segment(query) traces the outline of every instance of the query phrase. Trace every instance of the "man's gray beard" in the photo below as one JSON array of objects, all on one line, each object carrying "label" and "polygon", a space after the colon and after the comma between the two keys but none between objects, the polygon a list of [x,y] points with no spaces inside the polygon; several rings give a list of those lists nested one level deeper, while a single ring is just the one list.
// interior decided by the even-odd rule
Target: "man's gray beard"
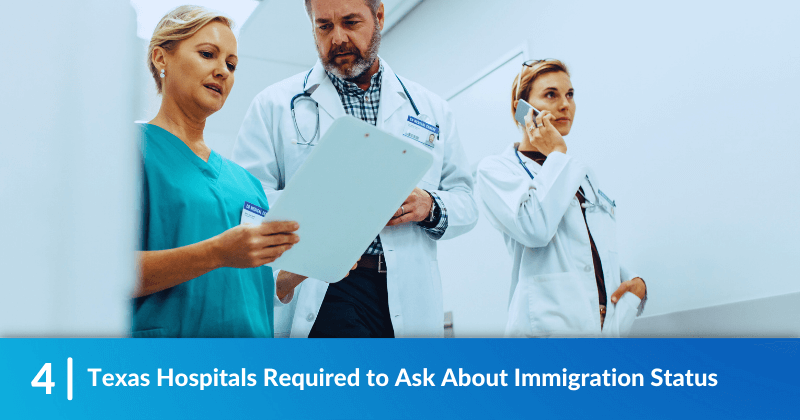
[{"label": "man's gray beard", "polygon": [[370,41],[370,45],[364,57],[358,58],[345,73],[335,65],[332,61],[328,62],[321,54],[318,49],[318,54],[326,71],[341,79],[348,80],[355,79],[361,76],[368,71],[377,58],[381,39],[381,35],[379,27],[376,24],[372,37]]}]

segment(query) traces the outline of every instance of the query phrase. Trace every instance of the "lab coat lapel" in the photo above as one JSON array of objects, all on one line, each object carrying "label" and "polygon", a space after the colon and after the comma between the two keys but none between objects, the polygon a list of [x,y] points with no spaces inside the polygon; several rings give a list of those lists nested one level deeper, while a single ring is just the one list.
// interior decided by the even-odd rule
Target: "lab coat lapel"
[{"label": "lab coat lapel", "polygon": [[330,80],[325,72],[321,62],[318,60],[310,76],[307,84],[307,88],[311,87],[315,85],[319,85],[316,90],[312,93],[311,97],[318,103],[320,108],[330,116],[334,120],[345,115],[345,111],[338,93],[335,87]]},{"label": "lab coat lapel", "polygon": [[[410,105],[410,102],[405,95],[404,90],[396,75],[386,62],[381,59],[383,67],[379,112],[379,116],[380,128],[386,128],[389,120],[404,104],[409,103],[409,115],[413,114],[413,109]],[[406,121],[406,115],[402,115],[402,122]]]}]

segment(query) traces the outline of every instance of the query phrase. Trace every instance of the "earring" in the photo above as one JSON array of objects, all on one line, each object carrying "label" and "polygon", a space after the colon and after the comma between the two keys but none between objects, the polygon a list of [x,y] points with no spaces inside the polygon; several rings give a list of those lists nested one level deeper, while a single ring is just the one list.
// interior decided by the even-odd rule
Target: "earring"
[{"label": "earring", "polygon": [[160,74],[160,78],[163,78],[161,79],[165,78],[165,70],[163,69],[161,69]]}]

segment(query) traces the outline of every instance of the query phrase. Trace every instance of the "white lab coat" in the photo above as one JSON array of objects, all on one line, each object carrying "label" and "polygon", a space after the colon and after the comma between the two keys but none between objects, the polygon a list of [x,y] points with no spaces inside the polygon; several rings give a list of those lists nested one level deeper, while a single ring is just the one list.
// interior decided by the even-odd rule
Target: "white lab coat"
[{"label": "white lab coat", "polygon": [[[395,337],[443,337],[443,312],[442,291],[437,258],[437,244],[415,222],[398,226],[385,227],[380,233],[388,273],[387,282],[389,308]],[[233,151],[233,160],[249,171],[261,181],[269,202],[275,202],[281,191],[312,151],[314,147],[292,144],[297,137],[290,110],[290,98],[303,91],[306,71],[268,87],[255,97],[245,117]],[[477,206],[473,198],[473,182],[457,132],[453,114],[445,101],[413,82],[404,80],[405,85],[419,110],[440,125],[440,138],[432,151],[434,163],[417,187],[436,192],[442,200],[448,216],[448,227],[441,239],[449,239],[467,232],[475,226],[478,217]],[[307,337],[314,323],[327,290],[328,283],[309,278],[296,288],[292,302],[284,306],[276,298],[275,331],[277,336]],[[392,69],[384,61],[377,127],[401,137],[409,115],[416,115]],[[311,95],[318,104],[322,137],[335,119],[346,115],[339,95],[318,61],[309,76],[306,88],[320,85]],[[298,114],[298,126],[308,140],[317,121],[307,112],[304,119]],[[353,180],[354,193],[369,194],[358,189],[358,180]]]},{"label": "white lab coat", "polygon": [[[509,252],[513,259],[511,290],[506,336],[626,336],[637,314],[641,299],[631,293],[625,293],[615,306],[609,298],[622,282],[637,277],[620,266],[617,252],[615,215],[610,214],[611,204],[595,194],[602,188],[591,169],[573,157],[557,152],[550,153],[543,167],[520,153],[521,158],[534,176],[533,181],[520,164],[512,144],[502,154],[488,157],[480,162],[477,172],[477,188],[485,214],[495,228],[503,234]],[[598,296],[587,223],[600,256],[608,301],[606,318],[601,332]],[[585,223],[576,193],[580,185],[589,201],[603,204],[609,211],[596,207],[587,207]]]}]

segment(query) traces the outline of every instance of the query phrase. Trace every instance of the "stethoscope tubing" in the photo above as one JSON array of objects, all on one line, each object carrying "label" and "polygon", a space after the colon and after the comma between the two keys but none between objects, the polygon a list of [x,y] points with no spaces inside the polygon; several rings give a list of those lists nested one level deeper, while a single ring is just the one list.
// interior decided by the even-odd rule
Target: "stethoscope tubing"
[{"label": "stethoscope tubing", "polygon": [[[310,89],[306,89],[308,80],[313,70],[313,67],[305,77],[303,87],[303,92],[294,95],[290,101],[290,109],[293,121],[297,134],[300,139],[294,142],[298,145],[303,145],[312,146],[314,141],[319,134],[320,128],[319,104],[311,97]],[[314,134],[310,141],[305,139],[301,132],[297,123],[297,120],[295,112],[295,104],[296,100],[305,98],[311,100],[314,104],[316,112],[316,126]]]},{"label": "stethoscope tubing", "polygon": [[[313,67],[305,77],[303,85],[303,92],[294,95],[290,101],[290,109],[294,125],[298,135],[302,141],[296,141],[295,144],[300,145],[313,146],[314,140],[318,137],[320,130],[320,125],[319,104],[311,96],[310,89],[306,89],[309,77],[313,71]],[[295,111],[295,100],[307,98],[313,102],[315,106],[317,122],[315,132],[310,141],[305,139],[299,129],[297,122]],[[417,117],[420,116],[420,112],[406,87],[399,76],[395,75],[402,87]],[[437,129],[440,127],[436,124]]]},{"label": "stethoscope tubing", "polygon": [[[586,197],[586,195],[579,189],[578,191],[584,199],[588,204],[588,206],[584,204],[582,208],[588,209],[589,206],[594,207],[600,207],[605,211],[609,211],[603,206],[595,203]],[[517,147],[514,147],[515,153],[518,160],[520,164],[529,176],[532,181],[534,176],[527,167],[524,161],[522,160]],[[595,197],[599,195],[598,194],[587,174],[586,179],[590,186]]]}]

